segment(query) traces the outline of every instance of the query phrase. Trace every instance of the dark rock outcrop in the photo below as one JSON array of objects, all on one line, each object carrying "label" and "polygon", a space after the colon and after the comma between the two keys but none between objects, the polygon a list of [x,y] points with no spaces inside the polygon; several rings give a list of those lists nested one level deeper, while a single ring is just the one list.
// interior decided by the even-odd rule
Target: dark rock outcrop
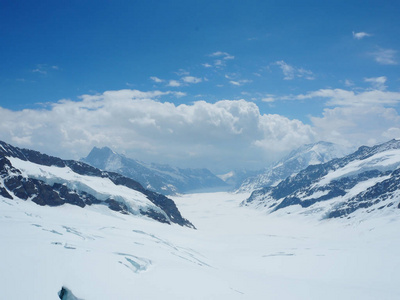
[{"label": "dark rock outcrop", "polygon": [[[291,206],[298,205],[302,208],[307,208],[319,202],[334,200],[324,218],[346,217],[360,209],[370,212],[397,205],[398,197],[400,193],[400,151],[395,153],[390,150],[400,149],[400,140],[392,140],[386,143],[372,147],[361,146],[356,152],[342,158],[335,159],[323,164],[309,166],[295,175],[287,178],[274,187],[267,187],[254,191],[248,199],[241,204],[246,205],[253,205],[265,207],[272,212]],[[329,180],[329,173],[337,174]],[[385,155],[389,158],[386,163]]]},{"label": "dark rock outcrop", "polygon": [[126,204],[115,199],[99,199],[86,191],[81,190],[76,187],[70,187],[63,182],[57,182],[56,177],[53,183],[49,183],[37,178],[31,178],[23,176],[19,170],[13,167],[10,161],[6,157],[13,157],[36,164],[47,166],[53,166],[59,168],[68,167],[74,172],[80,175],[90,176],[110,179],[116,185],[120,185],[141,193],[145,195],[161,211],[156,211],[155,209],[141,210],[142,214],[161,222],[170,224],[174,223],[184,226],[195,228],[190,222],[182,217],[174,202],[165,196],[146,189],[139,183],[132,179],[116,173],[103,171],[82,162],[70,160],[64,160],[43,154],[39,152],[27,149],[21,149],[0,141],[0,176],[3,180],[4,185],[0,184],[0,195],[9,199],[13,199],[13,195],[18,198],[25,200],[31,200],[39,205],[58,206],[66,203],[82,207],[87,205],[100,204],[106,205],[112,210],[127,214],[130,212]]}]

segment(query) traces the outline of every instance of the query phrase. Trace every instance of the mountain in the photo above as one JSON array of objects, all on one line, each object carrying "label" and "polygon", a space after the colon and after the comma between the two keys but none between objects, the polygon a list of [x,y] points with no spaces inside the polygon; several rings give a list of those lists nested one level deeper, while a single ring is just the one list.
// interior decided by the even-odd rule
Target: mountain
[{"label": "mountain", "polygon": [[71,160],[64,160],[34,151],[26,149],[21,149],[0,141],[0,196],[10,199],[27,200],[43,206],[59,206],[67,203],[81,207],[96,205],[106,206],[110,209],[124,214],[143,215],[163,223],[175,223],[183,226],[194,227],[191,223],[182,217],[174,202],[165,196],[143,188],[141,184],[129,178],[116,173],[102,171],[85,163]]},{"label": "mountain", "polygon": [[355,212],[367,213],[400,208],[400,140],[393,140],[373,147],[362,146],[355,152],[342,158],[334,159],[324,164],[312,165],[294,175],[287,178],[274,187],[267,187],[254,191],[251,195],[242,205],[262,207],[269,212],[274,212],[283,209],[288,212],[295,212],[317,214],[322,218],[352,217]]},{"label": "mountain", "polygon": [[274,186],[289,176],[299,172],[309,166],[327,162],[335,158],[341,157],[349,153],[349,150],[342,146],[327,142],[321,141],[316,143],[304,145],[297,149],[292,151],[288,156],[279,161],[271,167],[260,172],[256,175],[245,179],[238,189],[238,192],[247,192],[268,186]]},{"label": "mountain", "polygon": [[94,147],[87,157],[81,160],[100,169],[119,173],[141,183],[146,188],[160,193],[167,194],[183,193],[192,191],[219,189],[227,189],[227,184],[219,178],[206,169],[185,169],[175,168],[168,165],[156,164],[147,164],[117,153],[106,147],[100,148]]},{"label": "mountain", "polygon": [[236,190],[240,188],[244,181],[248,179],[248,178],[252,178],[264,172],[264,170],[256,170],[258,171],[242,169],[238,169],[221,175],[216,175],[225,182],[229,186],[231,190]]},{"label": "mountain", "polygon": [[[140,192],[129,188],[133,181],[117,174],[98,170],[81,162],[65,161],[28,150],[15,148],[2,143],[0,147],[1,154],[0,181],[1,192],[0,199],[0,279],[1,299],[71,299],[94,300],[125,299],[234,299],[322,299],[327,300],[346,299],[400,299],[400,293],[397,284],[400,278],[400,258],[398,251],[400,244],[400,212],[396,198],[383,201],[378,206],[395,202],[391,207],[396,213],[391,214],[387,208],[374,211],[384,215],[374,219],[370,214],[362,223],[358,218],[335,218],[319,220],[318,210],[330,201],[316,203],[306,208],[296,205],[289,206],[267,216],[259,210],[238,206],[248,194],[236,194],[224,192],[176,195],[172,198],[181,212],[197,225],[197,231],[189,226],[169,226],[140,215],[140,208],[152,207],[160,210]],[[398,148],[372,151],[368,147],[361,151],[359,157],[335,162],[335,170],[343,175],[362,166],[366,169],[380,165],[379,171],[386,172],[398,157]],[[106,201],[111,195],[120,207],[124,199],[129,202],[124,210],[114,211]],[[51,199],[63,203],[84,201],[84,209],[77,205],[55,205],[48,203]],[[399,183],[398,177],[381,188],[389,192]],[[121,185],[122,181],[130,182],[129,186]],[[175,213],[170,222],[180,217]],[[327,169],[327,174],[333,175],[333,170]],[[130,211],[139,215],[133,218]],[[294,215],[295,210],[303,215]]]}]

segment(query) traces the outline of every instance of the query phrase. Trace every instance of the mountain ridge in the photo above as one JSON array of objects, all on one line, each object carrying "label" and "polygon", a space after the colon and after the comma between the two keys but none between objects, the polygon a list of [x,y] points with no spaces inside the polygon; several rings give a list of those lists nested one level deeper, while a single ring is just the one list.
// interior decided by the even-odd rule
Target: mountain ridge
[{"label": "mountain ridge", "polygon": [[172,167],[166,164],[157,164],[153,163],[149,164],[124,156],[126,155],[119,154],[107,147],[97,148],[95,146],[86,158],[80,160],[100,169],[119,173],[134,180],[139,182],[148,189],[165,194],[172,194],[189,192],[204,189],[227,189],[227,184],[207,169],[184,169]]},{"label": "mountain ridge", "polygon": [[[190,222],[182,217],[174,202],[165,196],[146,189],[138,182],[117,173],[103,171],[82,162],[71,160],[65,160],[28,149],[21,149],[0,141],[0,194],[4,197],[10,199],[18,198],[24,200],[30,200],[40,205],[58,206],[66,203],[83,207],[87,205],[102,204],[107,206],[112,210],[127,214],[140,214],[161,222],[170,224],[175,223],[183,226],[194,227]],[[95,189],[105,185],[109,188],[101,191]]]},{"label": "mountain ridge", "polygon": [[245,179],[237,190],[239,192],[246,192],[258,189],[267,186],[274,186],[289,176],[294,174],[304,169],[310,165],[313,165],[330,161],[331,159],[343,156],[350,151],[345,147],[328,142],[322,141],[318,142],[304,145],[292,151],[286,156],[270,167],[264,169],[254,176]]},{"label": "mountain ridge", "polygon": [[400,199],[400,170],[400,140],[392,140],[385,143],[371,147],[363,146],[353,153],[341,158],[337,158],[323,164],[311,165],[294,175],[287,178],[274,187],[267,187],[254,191],[248,199],[244,201],[242,205],[259,207],[272,213],[282,209],[291,208],[300,212],[309,211],[318,207],[321,218],[349,217],[358,210],[363,209],[368,212],[380,209],[394,207],[400,207],[397,203]]}]

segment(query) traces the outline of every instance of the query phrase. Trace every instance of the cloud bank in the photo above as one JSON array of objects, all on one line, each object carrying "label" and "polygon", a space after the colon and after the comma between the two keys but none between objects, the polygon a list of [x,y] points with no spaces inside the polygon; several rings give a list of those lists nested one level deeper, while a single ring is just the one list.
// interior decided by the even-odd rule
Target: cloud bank
[{"label": "cloud bank", "polygon": [[[320,116],[310,116],[310,125],[297,120],[292,120],[278,114],[261,114],[257,104],[246,100],[223,100],[212,103],[201,101],[178,105],[162,100],[181,96],[182,92],[170,91],[154,91],[144,92],[136,90],[125,89],[93,95],[82,95],[78,101],[61,100],[46,109],[13,111],[0,108],[0,138],[21,147],[31,148],[64,158],[78,159],[87,155],[94,146],[100,147],[107,146],[130,157],[149,162],[167,163],[181,167],[204,167],[221,174],[236,168],[246,168],[259,169],[274,161],[287,152],[304,144],[322,140],[329,141],[348,146],[370,145],[400,136],[400,117],[394,107],[400,100],[400,93],[381,90],[367,90],[360,92],[338,89],[323,89],[292,97],[290,101],[324,101],[326,107]],[[384,85],[386,78],[377,77],[365,79],[372,84]]]},{"label": "cloud bank", "polygon": [[0,125],[1,139],[23,147],[29,147],[65,158],[79,158],[87,155],[93,146],[108,146],[131,157],[150,162],[163,162],[184,167],[207,167],[218,173],[241,167],[261,168],[290,149],[315,140],[315,133],[311,127],[297,120],[292,120],[279,115],[262,115],[255,103],[242,100],[223,100],[213,103],[198,101],[188,104],[176,105],[172,103],[158,101],[165,96],[175,96],[175,92],[162,92],[158,91],[146,92],[128,90],[108,91],[98,95],[82,95],[79,101],[62,100],[52,105],[49,109],[13,111],[0,108],[0,117],[2,121]]}]

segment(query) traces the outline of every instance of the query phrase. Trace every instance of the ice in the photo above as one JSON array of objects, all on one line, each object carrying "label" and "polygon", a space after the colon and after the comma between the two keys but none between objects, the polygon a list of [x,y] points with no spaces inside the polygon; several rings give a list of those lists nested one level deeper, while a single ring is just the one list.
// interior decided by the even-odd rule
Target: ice
[{"label": "ice", "polygon": [[378,215],[370,219],[361,218],[325,220],[321,221],[313,215],[287,214],[284,209],[276,214],[269,214],[247,207],[239,207],[239,203],[247,198],[249,194],[206,193],[184,195],[172,197],[181,212],[196,225],[197,230],[174,225],[165,225],[149,219],[114,212],[102,206],[93,206],[82,208],[70,205],[55,207],[39,206],[29,201],[0,199],[0,263],[1,267],[0,276],[1,299],[26,299],[27,294],[33,299],[49,300],[57,299],[61,287],[66,287],[72,291],[76,298],[86,300],[119,299],[333,299],[399,299],[400,259],[398,252],[400,244],[400,214]]}]

